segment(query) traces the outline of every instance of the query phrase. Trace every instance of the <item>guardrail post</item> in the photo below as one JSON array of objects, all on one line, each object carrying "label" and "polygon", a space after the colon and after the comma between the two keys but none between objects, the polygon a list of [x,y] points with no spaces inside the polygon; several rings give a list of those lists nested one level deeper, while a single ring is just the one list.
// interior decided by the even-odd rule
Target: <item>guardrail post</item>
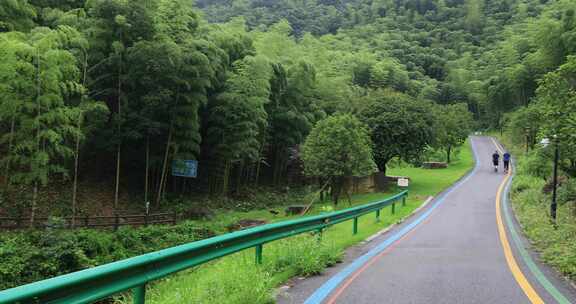
[{"label": "guardrail post", "polygon": [[145,304],[146,292],[146,284],[135,287],[133,290],[133,303],[136,304]]},{"label": "guardrail post", "polygon": [[318,228],[317,235],[317,241],[320,242],[322,241],[323,231],[323,230],[321,227],[319,230]]},{"label": "guardrail post", "polygon": [[377,209],[376,212],[376,222],[380,222],[380,209]]},{"label": "guardrail post", "polygon": [[257,265],[263,264],[262,263],[262,257],[263,245],[261,244],[257,245],[256,244],[255,251],[255,255],[256,253],[255,260]]},{"label": "guardrail post", "polygon": [[406,206],[406,195],[404,195],[402,199],[402,206]]},{"label": "guardrail post", "polygon": [[391,213],[394,214],[395,214],[395,201],[394,201],[391,206]]},{"label": "guardrail post", "polygon": [[353,220],[353,234],[357,234],[358,230],[358,217],[355,217]]}]

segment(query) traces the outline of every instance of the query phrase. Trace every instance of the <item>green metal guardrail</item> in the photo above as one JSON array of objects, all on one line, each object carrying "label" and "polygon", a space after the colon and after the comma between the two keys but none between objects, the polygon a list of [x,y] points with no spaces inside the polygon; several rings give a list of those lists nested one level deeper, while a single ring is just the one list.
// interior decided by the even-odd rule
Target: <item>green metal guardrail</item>
[{"label": "green metal guardrail", "polygon": [[401,200],[404,206],[406,201],[407,191],[403,191],[387,199],[343,210],[264,225],[158,251],[68,274],[6,290],[0,292],[0,304],[9,303],[40,303],[44,304],[69,303],[90,303],[132,289],[134,304],[145,304],[146,284],[166,276],[248,248],[256,247],[256,263],[262,263],[263,244],[276,240],[311,231],[317,231],[321,233],[323,229],[335,224],[349,220],[353,220],[353,234],[358,232],[358,217],[374,211],[378,222],[381,209],[390,205],[394,214],[396,203]]}]

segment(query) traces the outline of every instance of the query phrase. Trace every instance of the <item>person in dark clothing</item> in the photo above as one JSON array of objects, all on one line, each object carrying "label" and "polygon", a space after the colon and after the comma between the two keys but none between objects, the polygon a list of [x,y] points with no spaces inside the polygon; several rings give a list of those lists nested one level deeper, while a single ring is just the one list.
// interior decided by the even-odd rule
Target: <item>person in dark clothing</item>
[{"label": "person in dark clothing", "polygon": [[497,150],[496,150],[492,156],[493,163],[494,167],[494,171],[497,172],[498,170],[500,155]]},{"label": "person in dark clothing", "polygon": [[509,167],[511,156],[508,151],[503,154],[504,171],[506,174],[509,170]]}]

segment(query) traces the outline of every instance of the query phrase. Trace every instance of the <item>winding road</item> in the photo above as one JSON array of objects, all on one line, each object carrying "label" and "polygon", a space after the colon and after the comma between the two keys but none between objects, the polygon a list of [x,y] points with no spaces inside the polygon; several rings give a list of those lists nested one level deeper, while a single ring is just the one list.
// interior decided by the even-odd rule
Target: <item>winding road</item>
[{"label": "winding road", "polygon": [[473,136],[470,140],[477,160],[474,170],[449,189],[442,193],[423,209],[402,224],[364,245],[349,250],[344,263],[330,269],[322,276],[301,280],[288,290],[280,293],[277,299],[280,304],[303,303],[307,304],[338,303],[370,304],[375,303],[443,303],[501,303],[505,304],[522,303],[576,303],[575,288],[547,267],[538,262],[538,257],[529,250],[529,245],[523,237],[512,213],[507,197],[512,176],[493,172],[491,165],[491,154],[496,150],[504,151],[502,147],[490,137]]}]

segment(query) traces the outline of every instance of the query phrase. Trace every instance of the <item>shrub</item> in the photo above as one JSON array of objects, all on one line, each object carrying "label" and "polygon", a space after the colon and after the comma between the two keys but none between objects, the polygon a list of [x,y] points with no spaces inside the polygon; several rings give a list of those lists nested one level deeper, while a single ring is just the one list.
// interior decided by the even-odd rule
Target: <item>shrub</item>
[{"label": "shrub", "polygon": [[306,236],[299,236],[291,239],[278,241],[268,250],[271,257],[266,261],[267,267],[271,271],[277,273],[282,272],[289,268],[293,269],[297,275],[309,276],[320,273],[325,267],[336,263],[340,258],[341,252],[335,248],[334,244],[325,242],[319,242],[316,237]]},{"label": "shrub", "polygon": [[576,179],[574,178],[569,178],[562,184],[558,190],[558,196],[559,202],[563,203],[567,203],[571,202],[572,203],[576,202]]},{"label": "shrub", "polygon": [[541,179],[534,177],[530,175],[519,175],[514,178],[513,189],[512,187],[513,192],[518,193],[524,192],[524,191],[532,189],[534,190],[536,189],[540,189],[544,186],[545,182]]},{"label": "shrub", "polygon": [[6,233],[0,234],[0,289],[5,289],[91,267],[182,244],[210,236],[210,231],[201,230],[192,222],[184,222],[175,226],[152,226],[141,228],[123,227],[116,232],[84,229],[73,230],[47,229],[43,231],[27,231]]},{"label": "shrub", "polygon": [[523,157],[519,164],[518,169],[518,174],[526,174],[544,179],[546,179],[551,176],[551,172],[553,167],[551,157],[547,156],[545,152],[541,150],[533,150]]}]

